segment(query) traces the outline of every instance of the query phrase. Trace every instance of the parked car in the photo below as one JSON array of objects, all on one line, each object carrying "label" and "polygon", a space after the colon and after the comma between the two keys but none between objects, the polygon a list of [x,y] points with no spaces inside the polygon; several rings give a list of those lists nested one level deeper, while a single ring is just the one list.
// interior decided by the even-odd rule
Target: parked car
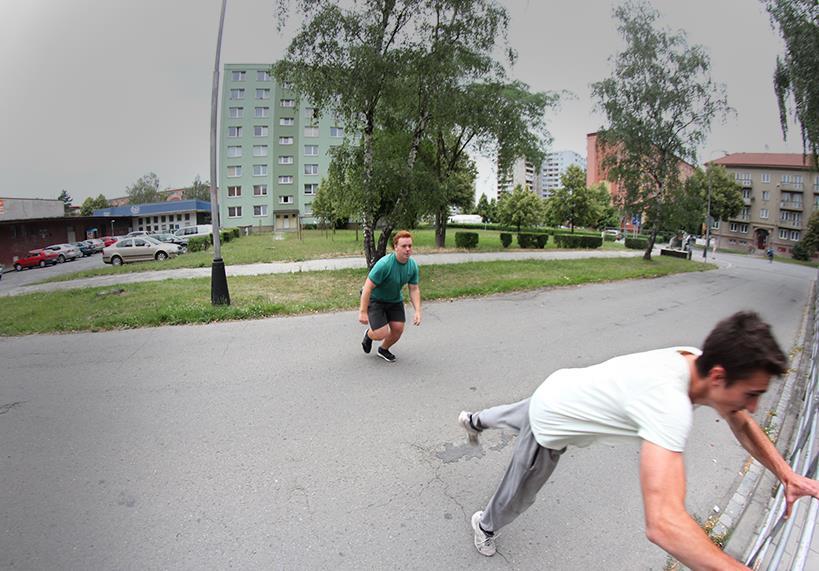
[{"label": "parked car", "polygon": [[164,260],[170,257],[174,257],[179,254],[179,246],[159,241],[147,236],[121,238],[115,243],[103,249],[103,262],[117,266],[127,262],[153,260]]},{"label": "parked car", "polygon": [[181,251],[180,253],[184,253],[187,251],[188,239],[179,237],[172,233],[155,233],[148,236],[158,241],[175,244],[179,246]]},{"label": "parked car", "polygon": [[107,236],[103,238],[103,248],[110,246],[112,244],[117,242],[120,238],[121,237],[115,236]]},{"label": "parked car", "polygon": [[58,263],[59,254],[51,250],[45,249],[36,249],[28,252],[28,256],[22,257],[14,261],[13,266],[16,271],[21,271],[26,268],[41,267]]},{"label": "parked car", "polygon": [[96,251],[93,246],[86,241],[78,242],[71,244],[79,249],[83,257],[90,256],[97,252]]},{"label": "parked car", "polygon": [[86,240],[93,248],[95,253],[100,253],[105,246],[104,240],[96,238]]},{"label": "parked car", "polygon": [[79,248],[71,244],[56,244],[45,247],[45,249],[54,251],[58,253],[58,263],[62,263],[66,261],[72,261],[83,256]]},{"label": "parked car", "polygon": [[148,232],[144,231],[132,231],[125,235],[125,237],[143,236],[148,235]]},{"label": "parked car", "polygon": [[176,230],[173,234],[178,237],[187,239],[196,236],[203,236],[212,234],[212,225],[208,224],[206,225],[199,225],[183,227]]}]

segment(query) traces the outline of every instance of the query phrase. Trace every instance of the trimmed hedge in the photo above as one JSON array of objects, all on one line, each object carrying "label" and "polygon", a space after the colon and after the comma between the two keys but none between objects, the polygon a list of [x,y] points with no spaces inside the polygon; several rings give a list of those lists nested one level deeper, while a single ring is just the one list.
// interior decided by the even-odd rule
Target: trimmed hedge
[{"label": "trimmed hedge", "polygon": [[631,249],[646,249],[648,245],[648,240],[644,238],[634,237],[626,237],[625,240],[625,247]]},{"label": "trimmed hedge", "polygon": [[517,234],[517,240],[519,247],[527,249],[544,248],[548,241],[549,235],[545,233],[522,233]]},{"label": "trimmed hedge", "polygon": [[606,233],[603,236],[605,242],[612,242],[616,241],[616,237],[614,234]]},{"label": "trimmed hedge", "polygon": [[597,236],[562,234],[555,234],[555,241],[558,248],[581,248],[592,249],[601,247],[603,243],[603,238],[597,234]]},{"label": "trimmed hedge", "polygon": [[500,240],[504,248],[508,248],[511,244],[513,238],[511,233],[507,233],[503,232],[499,234],[500,238]]},{"label": "trimmed hedge", "polygon": [[188,240],[187,248],[189,252],[206,251],[210,247],[211,241],[211,234],[206,236],[197,236],[193,237]]},{"label": "trimmed hedge", "polygon": [[456,247],[470,249],[478,247],[479,237],[478,233],[474,232],[455,232],[455,241]]}]

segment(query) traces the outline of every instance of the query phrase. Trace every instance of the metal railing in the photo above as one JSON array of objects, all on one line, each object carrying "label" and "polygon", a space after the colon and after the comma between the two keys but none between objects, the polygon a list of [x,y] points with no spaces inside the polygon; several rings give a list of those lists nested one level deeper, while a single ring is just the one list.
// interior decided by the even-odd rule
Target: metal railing
[{"label": "metal railing", "polygon": [[[810,551],[814,530],[819,512],[819,499],[813,498],[799,500],[793,504],[790,518],[784,519],[784,487],[778,482],[773,502],[752,547],[747,553],[744,563],[753,569],[771,571],[782,569],[801,571],[805,568]],[[819,305],[814,295],[812,334],[810,341],[811,350],[807,381],[804,389],[803,404],[798,417],[798,428],[793,439],[794,444],[787,460],[795,472],[816,479],[819,454],[813,454],[817,435],[819,399],[819,375],[817,371],[817,355],[819,351]],[[809,502],[808,515],[801,521],[801,531],[798,537],[791,538],[800,511]],[[789,564],[782,565],[786,554],[793,554]]]}]

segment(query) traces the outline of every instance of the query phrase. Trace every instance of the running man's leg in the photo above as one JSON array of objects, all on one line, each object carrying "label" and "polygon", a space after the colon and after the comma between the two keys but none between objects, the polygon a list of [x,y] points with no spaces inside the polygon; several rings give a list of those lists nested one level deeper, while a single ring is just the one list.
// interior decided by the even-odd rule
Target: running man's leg
[{"label": "running man's leg", "polygon": [[481,529],[493,533],[510,523],[535,501],[537,493],[549,478],[554,470],[563,451],[554,450],[542,447],[537,442],[530,428],[527,414],[524,424],[520,429],[512,459],[497,489],[484,510],[480,522]]},{"label": "running man's leg", "polygon": [[530,398],[515,403],[496,406],[477,412],[471,414],[471,419],[473,427],[479,431],[488,428],[492,429],[499,428],[509,428],[519,433],[524,424],[528,427],[528,416]]}]

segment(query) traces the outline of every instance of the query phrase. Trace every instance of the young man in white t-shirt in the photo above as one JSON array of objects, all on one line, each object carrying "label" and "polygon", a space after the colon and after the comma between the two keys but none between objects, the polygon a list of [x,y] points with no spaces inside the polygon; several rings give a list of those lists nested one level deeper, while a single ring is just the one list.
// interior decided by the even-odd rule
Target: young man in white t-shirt
[{"label": "young man in white t-shirt", "polygon": [[706,339],[702,351],[689,347],[673,347],[618,357],[586,368],[557,370],[526,400],[473,413],[462,411],[458,419],[473,444],[482,430],[489,428],[509,428],[519,432],[512,460],[502,480],[486,508],[472,515],[475,547],[484,556],[495,554],[495,533],[527,509],[556,466],[567,446],[587,446],[594,442],[615,442],[630,438],[641,438],[640,476],[648,538],[692,569],[747,569],[716,547],[684,509],[685,477],[682,454],[691,425],[693,405],[709,405],[725,418],[741,445],[781,480],[786,488],[787,513],[797,498],[807,495],[819,497],[819,482],[795,474],[752,418],[760,396],[766,392],[771,378],[786,372],[787,360],[768,327],[755,312],[740,312],[719,322]]}]

